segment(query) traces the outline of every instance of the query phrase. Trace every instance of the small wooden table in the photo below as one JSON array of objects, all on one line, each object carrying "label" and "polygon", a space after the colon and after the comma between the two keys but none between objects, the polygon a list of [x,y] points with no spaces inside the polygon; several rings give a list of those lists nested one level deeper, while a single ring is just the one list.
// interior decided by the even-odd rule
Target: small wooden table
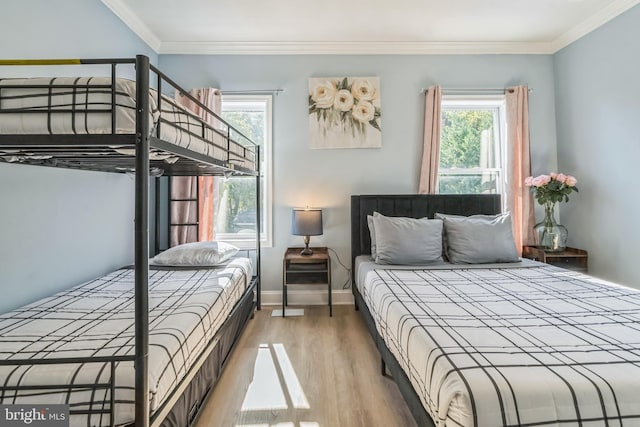
[{"label": "small wooden table", "polygon": [[285,317],[285,308],[288,304],[287,295],[287,289],[288,285],[327,285],[329,312],[332,317],[331,266],[331,261],[327,247],[312,247],[313,254],[306,256],[300,254],[303,248],[288,248],[284,254],[283,263],[283,287],[282,316]]},{"label": "small wooden table", "polygon": [[541,247],[533,246],[523,246],[523,257],[564,268],[585,273],[588,272],[588,254],[585,250],[569,247],[565,248],[565,250],[560,252],[545,252]]}]

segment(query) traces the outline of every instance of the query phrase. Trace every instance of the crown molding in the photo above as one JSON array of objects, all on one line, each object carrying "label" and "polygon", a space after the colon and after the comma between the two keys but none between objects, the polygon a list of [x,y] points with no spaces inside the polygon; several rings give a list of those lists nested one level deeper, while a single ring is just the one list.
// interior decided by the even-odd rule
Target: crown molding
[{"label": "crown molding", "polygon": [[509,42],[387,42],[383,41],[375,42],[235,42],[162,42],[158,54],[230,55],[375,55],[381,54],[404,55],[468,54],[553,54],[551,43]]},{"label": "crown molding", "polygon": [[231,55],[411,55],[425,55],[516,54],[553,54],[638,4],[640,0],[615,0],[607,6],[550,42],[400,42],[378,41],[350,42],[297,42],[293,41],[285,42],[245,42],[239,41],[217,42],[162,41],[129,7],[124,0],[100,0],[153,50],[159,54]]},{"label": "crown molding", "polygon": [[560,50],[601,26],[640,3],[640,0],[615,0],[607,6],[577,25],[572,28],[551,42],[552,54]]},{"label": "crown molding", "polygon": [[101,0],[103,4],[104,4],[118,17],[156,53],[159,53],[161,45],[161,41],[137,15],[121,0]]}]

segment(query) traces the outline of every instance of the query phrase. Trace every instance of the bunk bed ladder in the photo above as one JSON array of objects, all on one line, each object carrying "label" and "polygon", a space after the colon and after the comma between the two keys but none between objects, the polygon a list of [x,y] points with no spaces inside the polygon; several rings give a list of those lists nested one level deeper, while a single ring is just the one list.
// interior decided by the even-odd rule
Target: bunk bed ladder
[{"label": "bunk bed ladder", "polygon": [[[196,182],[190,182],[191,186],[195,185],[195,191],[190,191],[191,197],[176,197],[174,194],[173,177],[169,177],[169,190],[168,188],[169,200],[168,206],[169,230],[168,243],[169,247],[179,243],[186,243],[198,241],[200,229],[199,207],[200,203],[199,199],[200,187],[199,179],[196,175],[189,177],[178,177],[182,179],[189,179]],[[179,221],[173,216],[174,208],[178,208],[182,204],[187,204],[194,205],[188,209],[195,209],[195,222],[185,221]],[[182,231],[183,228],[186,228],[186,241],[172,242],[173,231],[177,229]],[[192,240],[188,236],[193,236]]]}]

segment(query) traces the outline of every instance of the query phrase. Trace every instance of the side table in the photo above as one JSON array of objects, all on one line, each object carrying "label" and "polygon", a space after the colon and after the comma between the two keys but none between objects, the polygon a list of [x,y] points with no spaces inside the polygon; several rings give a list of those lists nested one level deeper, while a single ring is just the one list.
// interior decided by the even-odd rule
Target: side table
[{"label": "side table", "polygon": [[313,255],[301,255],[302,248],[288,248],[285,253],[283,259],[283,288],[282,315],[284,318],[285,312],[285,308],[288,304],[287,289],[289,285],[327,285],[329,312],[332,317],[331,268],[331,261],[327,247],[313,247]]}]

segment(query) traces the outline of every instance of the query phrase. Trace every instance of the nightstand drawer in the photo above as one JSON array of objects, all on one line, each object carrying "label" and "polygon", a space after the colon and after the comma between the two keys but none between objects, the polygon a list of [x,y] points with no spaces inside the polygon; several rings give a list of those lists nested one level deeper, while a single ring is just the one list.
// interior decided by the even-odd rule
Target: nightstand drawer
[{"label": "nightstand drawer", "polygon": [[531,259],[559,267],[582,272],[588,272],[588,255],[587,251],[580,249],[568,247],[563,252],[546,252],[541,248],[533,246],[523,246],[523,257]]},{"label": "nightstand drawer", "polygon": [[308,263],[303,264],[286,262],[285,273],[285,280],[287,284],[327,284],[329,279],[328,276],[328,266],[326,262]]}]

